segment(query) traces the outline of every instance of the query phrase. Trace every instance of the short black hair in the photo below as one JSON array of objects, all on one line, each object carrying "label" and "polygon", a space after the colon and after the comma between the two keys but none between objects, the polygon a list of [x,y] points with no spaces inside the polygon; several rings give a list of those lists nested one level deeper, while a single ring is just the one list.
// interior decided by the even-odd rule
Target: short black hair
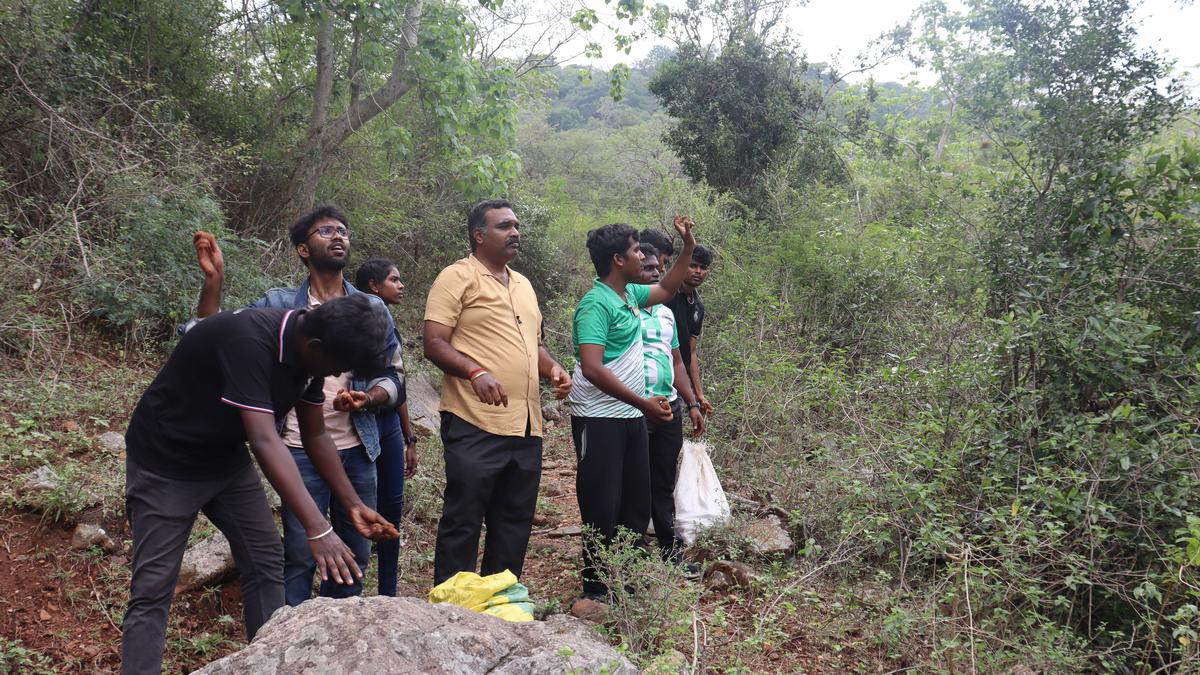
[{"label": "short black hair", "polygon": [[306,337],[321,339],[321,352],[336,363],[346,366],[355,373],[364,376],[372,376],[384,370],[388,362],[386,351],[387,338],[393,329],[386,310],[383,305],[366,294],[355,293],[330,300],[305,314],[303,332]]},{"label": "short black hair", "polygon": [[361,265],[356,272],[354,285],[360,292],[374,294],[370,287],[370,282],[381,283],[387,278],[391,269],[397,267],[392,260],[381,258],[372,258]]},{"label": "short black hair", "polygon": [[655,247],[659,253],[668,257],[672,257],[675,253],[674,245],[670,236],[662,231],[657,229],[646,228],[640,232],[639,241],[649,244]]},{"label": "short black hair", "polygon": [[512,210],[512,205],[508,200],[500,198],[481,201],[472,206],[467,217],[467,233],[471,252],[475,252],[476,244],[473,237],[473,231],[484,228],[486,224],[486,214],[491,210],[507,208]]},{"label": "short black hair", "polygon": [[597,275],[602,278],[610,274],[613,255],[625,253],[629,246],[631,236],[635,242],[639,240],[639,234],[633,227],[624,223],[612,223],[589,231],[586,244]]},{"label": "short black hair", "polygon": [[338,206],[331,204],[319,204],[310,211],[300,216],[289,228],[289,235],[291,242],[294,247],[306,242],[309,230],[318,221],[331,218],[338,221],[349,230],[348,217]]},{"label": "short black hair", "polygon": [[712,250],[703,245],[697,244],[694,249],[692,255],[692,260],[706,268],[712,265],[714,258],[714,254]]},{"label": "short black hair", "polygon": [[656,258],[660,255],[660,251],[653,245],[642,240],[637,249],[646,257],[652,257]]}]

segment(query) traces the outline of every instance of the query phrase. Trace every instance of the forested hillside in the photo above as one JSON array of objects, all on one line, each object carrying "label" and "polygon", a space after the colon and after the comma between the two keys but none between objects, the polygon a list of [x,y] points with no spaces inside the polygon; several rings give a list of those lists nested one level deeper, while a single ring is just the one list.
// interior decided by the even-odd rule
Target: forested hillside
[{"label": "forested hillside", "polygon": [[[634,591],[609,617],[605,635],[643,668],[674,652],[699,672],[1192,672],[1200,664],[1200,114],[1174,63],[1140,45],[1126,0],[973,0],[957,10],[934,1],[874,46],[873,58],[909,59],[936,74],[932,86],[880,82],[809,61],[781,18],[788,3],[705,0],[674,10],[621,1],[619,52],[630,39],[671,41],[641,61],[607,71],[560,61],[543,46],[499,49],[524,10],[510,1],[230,2],[11,0],[0,7],[0,337],[0,449],[2,557],[0,671],[113,671],[128,581],[122,454],[96,440],[105,431],[123,432],[133,405],[173,345],[175,328],[193,314],[201,280],[191,242],[195,230],[215,232],[227,260],[225,307],[237,307],[304,276],[284,229],[314,202],[335,202],[349,214],[354,246],[351,268],[377,254],[396,259],[408,293],[396,315],[412,374],[434,374],[418,340],[426,292],[439,269],[467,254],[464,213],[476,199],[507,196],[524,226],[518,268],[538,289],[549,351],[572,366],[571,313],[594,276],[583,244],[588,230],[613,221],[669,231],[673,215],[689,214],[717,259],[702,292],[708,313],[698,355],[715,413],[708,421],[713,462],[734,504],[734,523],[709,531],[693,552],[708,565],[722,559],[750,564],[754,580],[718,593],[649,557],[614,550],[609,565]],[[170,667],[189,670],[241,646],[239,598],[234,583],[177,597],[167,643]],[[421,472],[406,491],[404,587],[418,597],[430,589],[431,545],[444,484],[437,436],[422,440]],[[539,614],[564,612],[576,591],[577,543],[530,548]],[[796,544],[786,555],[759,556],[743,525],[774,513]],[[116,548],[68,550],[71,528],[86,517],[106,524]],[[554,523],[579,521],[561,493],[538,502]],[[23,485],[40,469],[58,478],[50,493],[34,497]],[[563,31],[586,30],[600,21],[584,9],[561,21]],[[559,427],[547,453],[571,465],[568,435]]]}]

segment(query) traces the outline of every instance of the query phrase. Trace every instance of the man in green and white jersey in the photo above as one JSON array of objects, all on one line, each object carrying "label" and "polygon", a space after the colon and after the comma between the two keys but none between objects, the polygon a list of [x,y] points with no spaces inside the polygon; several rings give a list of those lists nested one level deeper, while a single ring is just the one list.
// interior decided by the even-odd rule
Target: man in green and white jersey
[{"label": "man in green and white jersey", "polygon": [[[647,393],[652,396],[662,395],[668,399],[673,417],[666,423],[647,422],[651,504],[651,519],[663,558],[681,563],[683,544],[676,537],[674,531],[674,491],[678,458],[683,442],[683,400],[692,423],[694,437],[700,436],[705,431],[705,422],[684,366],[673,312],[664,304],[641,309],[641,320]],[[643,255],[641,283],[656,284],[661,277],[665,258],[655,247],[647,243],[640,243],[639,248]]]},{"label": "man in green and white jersey", "polygon": [[[673,297],[686,275],[686,265],[675,265],[656,286],[638,284],[643,256],[638,249],[638,233],[631,226],[617,223],[598,228],[588,233],[587,246],[597,275],[592,288],[581,300],[574,315],[572,335],[577,358],[571,394],[566,399],[572,415],[572,431],[577,457],[577,494],[582,524],[595,530],[604,544],[610,544],[619,525],[637,533],[645,532],[650,519],[650,486],[646,419],[662,424],[673,418],[666,396],[647,396],[640,308],[660,304]],[[583,551],[584,598],[606,600],[608,588],[599,580],[595,567],[596,539],[585,536]],[[676,217],[674,225],[689,256],[695,245],[691,219]]]}]

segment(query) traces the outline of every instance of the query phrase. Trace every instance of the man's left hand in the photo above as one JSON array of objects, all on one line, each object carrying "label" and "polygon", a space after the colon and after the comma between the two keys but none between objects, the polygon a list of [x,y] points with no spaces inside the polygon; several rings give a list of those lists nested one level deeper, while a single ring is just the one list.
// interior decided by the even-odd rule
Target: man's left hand
[{"label": "man's left hand", "polygon": [[714,413],[715,409],[709,401],[702,395],[697,397],[697,402],[701,405],[701,410],[705,416],[709,416]]},{"label": "man's left hand", "polygon": [[411,479],[416,475],[418,466],[418,459],[416,443],[406,443],[405,458],[405,479]]},{"label": "man's left hand", "polygon": [[706,427],[704,416],[698,408],[693,407],[689,407],[688,412],[693,428],[692,438],[698,438],[704,434]]},{"label": "man's left hand", "polygon": [[333,405],[334,409],[340,412],[353,412],[365,409],[370,403],[369,397],[365,392],[359,391],[348,391],[340,388],[334,398]]},{"label": "man's left hand", "polygon": [[556,399],[564,399],[570,392],[572,386],[572,382],[571,378],[562,367],[556,365],[551,369],[549,378],[554,388],[554,394]]}]

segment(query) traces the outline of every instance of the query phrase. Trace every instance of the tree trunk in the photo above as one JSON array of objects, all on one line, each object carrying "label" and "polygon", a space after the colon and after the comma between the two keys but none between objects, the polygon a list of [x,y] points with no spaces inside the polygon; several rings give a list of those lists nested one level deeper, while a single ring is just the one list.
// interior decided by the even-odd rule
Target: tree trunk
[{"label": "tree trunk", "polygon": [[408,54],[416,45],[424,0],[414,0],[405,10],[400,43],[394,55],[391,71],[386,81],[378,89],[364,97],[351,100],[344,113],[329,120],[329,110],[332,100],[334,66],[332,44],[332,15],[323,9],[318,33],[317,56],[317,77],[308,137],[296,160],[296,167],[289,182],[286,211],[289,217],[294,217],[310,209],[314,203],[326,156],[337,149],[347,138],[381,112],[389,108],[412,88],[413,83],[408,77]]}]

